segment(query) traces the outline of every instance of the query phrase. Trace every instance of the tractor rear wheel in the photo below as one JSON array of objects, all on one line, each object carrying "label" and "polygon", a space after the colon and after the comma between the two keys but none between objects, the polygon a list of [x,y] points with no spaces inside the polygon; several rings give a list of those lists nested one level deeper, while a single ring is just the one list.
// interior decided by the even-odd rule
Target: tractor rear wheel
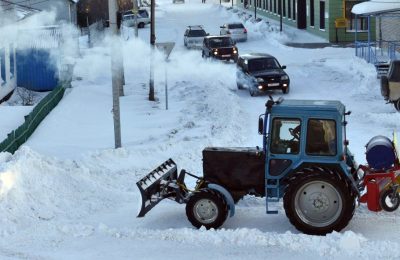
[{"label": "tractor rear wheel", "polygon": [[199,228],[203,226],[207,229],[214,228],[219,228],[225,221],[228,215],[228,206],[222,194],[217,191],[210,189],[205,188],[195,192],[189,199],[186,205],[186,214],[189,221],[197,228]]},{"label": "tractor rear wheel", "polygon": [[316,235],[324,235],[333,231],[339,231],[346,227],[354,214],[355,206],[355,197],[349,185],[344,178],[342,179],[336,174],[329,170],[325,170],[318,168],[314,168],[307,171],[298,172],[290,179],[283,198],[284,204],[285,212],[291,223],[300,231],[307,234]]}]

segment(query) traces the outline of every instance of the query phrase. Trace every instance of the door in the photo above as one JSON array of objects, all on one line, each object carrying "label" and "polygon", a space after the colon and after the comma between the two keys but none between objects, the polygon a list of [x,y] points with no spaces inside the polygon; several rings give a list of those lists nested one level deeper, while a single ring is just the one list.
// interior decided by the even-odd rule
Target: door
[{"label": "door", "polygon": [[271,131],[269,144],[267,170],[266,175],[267,179],[279,179],[289,171],[292,165],[298,161],[300,157],[301,139],[301,133],[302,123],[300,118],[289,118],[277,117],[272,119]]},{"label": "door", "polygon": [[[297,3],[297,25],[299,29],[305,29],[307,25],[307,21],[306,6],[306,0],[298,0]],[[310,0],[313,1],[315,0]]]}]

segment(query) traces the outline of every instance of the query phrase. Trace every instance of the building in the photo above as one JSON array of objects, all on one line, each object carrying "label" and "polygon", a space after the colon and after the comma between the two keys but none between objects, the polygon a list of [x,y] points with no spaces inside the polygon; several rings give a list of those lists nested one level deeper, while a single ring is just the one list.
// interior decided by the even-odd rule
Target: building
[{"label": "building", "polygon": [[[361,16],[356,19],[355,15],[351,11],[352,7],[356,4],[364,2],[359,0],[237,0],[239,7],[253,11],[256,6],[256,14],[269,18],[274,19],[279,21],[281,14],[283,24],[292,26],[297,28],[302,29],[326,39],[328,42],[354,42],[354,31],[357,29],[359,33],[358,37],[367,38],[368,25],[367,20]],[[370,24],[371,28],[375,28],[375,22],[373,19]]]},{"label": "building", "polygon": [[[17,7],[22,7],[34,10],[43,11],[56,11],[56,21],[64,21],[69,22],[76,25],[77,23],[77,4],[80,0],[52,0],[48,1],[38,0],[27,0],[23,1],[19,0],[7,0],[7,2],[13,3]],[[1,0],[0,0],[0,2],[6,2]]]}]

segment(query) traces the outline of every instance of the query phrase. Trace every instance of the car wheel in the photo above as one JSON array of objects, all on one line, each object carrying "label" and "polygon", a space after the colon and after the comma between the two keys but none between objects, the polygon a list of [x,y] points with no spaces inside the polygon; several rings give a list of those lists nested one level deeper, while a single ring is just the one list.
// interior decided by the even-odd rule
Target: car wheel
[{"label": "car wheel", "polygon": [[202,58],[205,58],[205,54],[203,50],[202,53]]},{"label": "car wheel", "polygon": [[142,22],[138,24],[139,29],[140,28],[144,28],[145,24]]},{"label": "car wheel", "polygon": [[241,83],[237,82],[237,88],[241,90],[242,88],[243,90],[243,85]]},{"label": "car wheel", "polygon": [[253,87],[249,87],[249,90],[250,96],[254,97],[255,95],[256,97],[256,92]]},{"label": "car wheel", "polygon": [[290,91],[290,87],[288,86],[283,88],[282,89],[282,93],[284,94],[288,94]]},{"label": "car wheel", "polygon": [[186,205],[186,214],[189,221],[197,228],[199,228],[203,226],[207,229],[214,228],[219,228],[225,221],[228,215],[228,206],[226,201],[222,194],[217,191],[210,189],[205,188],[195,192],[193,194],[189,199]]},{"label": "car wheel", "polygon": [[393,102],[395,108],[399,113],[400,111],[400,99],[397,100]]}]

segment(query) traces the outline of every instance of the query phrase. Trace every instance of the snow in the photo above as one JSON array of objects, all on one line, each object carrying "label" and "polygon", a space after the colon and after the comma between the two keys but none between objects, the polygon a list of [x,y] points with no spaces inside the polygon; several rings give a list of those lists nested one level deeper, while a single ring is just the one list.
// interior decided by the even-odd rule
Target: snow
[{"label": "snow", "polygon": [[400,11],[400,1],[398,0],[369,0],[371,1],[367,1],[354,5],[352,9],[352,13],[360,15],[363,14],[386,13],[384,12],[387,12]]},{"label": "snow", "polygon": [[[192,1],[174,6],[170,0],[159,0],[157,11],[157,42],[176,41],[168,63],[168,84],[169,110],[165,109],[164,57],[160,52],[156,56],[155,86],[157,102],[148,102],[149,54],[149,27],[139,30],[140,40],[134,41],[132,31],[126,29],[123,36],[126,40],[123,47],[126,83],[125,96],[121,97],[122,148],[114,149],[109,43],[112,39],[107,39],[103,45],[88,49],[86,45],[81,51],[82,57],[76,60],[74,80],[61,102],[40,125],[28,142],[13,155],[6,153],[0,153],[0,259],[173,259],[177,258],[254,259],[276,258],[281,259],[400,259],[400,246],[398,239],[400,213],[369,212],[364,204],[358,207],[350,224],[340,233],[335,232],[323,237],[300,234],[286,218],[281,202],[277,204],[279,215],[265,215],[265,199],[247,196],[237,204],[235,217],[228,219],[220,230],[194,229],[186,218],[184,206],[168,200],[162,201],[143,218],[135,218],[140,197],[135,183],[168,158],[173,158],[179,167],[201,176],[202,169],[201,150],[207,146],[225,146],[232,147],[261,145],[261,137],[257,133],[258,116],[264,112],[267,96],[250,97],[248,91],[237,89],[235,82],[235,65],[222,62],[204,61],[198,50],[186,50],[183,45],[183,33],[188,24],[203,24],[207,32],[219,34],[219,26],[226,22],[240,21],[236,15],[211,3],[203,4]],[[371,137],[379,134],[389,136],[400,125],[399,114],[381,98],[375,67],[354,56],[354,49],[344,48],[302,49],[285,46],[285,42],[301,42],[307,38],[302,31],[286,27],[282,34],[277,31],[274,22],[258,24],[245,23],[249,33],[249,42],[238,43],[239,53],[266,52],[276,56],[291,78],[291,93],[282,97],[289,99],[340,100],[352,111],[347,130],[351,149],[360,163],[365,162],[365,145]],[[4,106],[0,106],[2,122],[11,123],[17,118],[11,113],[3,112]],[[188,187],[193,187],[195,180],[187,178]],[[273,92],[274,99],[283,96],[278,92]]]},{"label": "snow", "polygon": [[0,116],[1,120],[0,129],[0,139],[1,141],[7,138],[7,134],[19,127],[23,122],[24,124],[24,116],[29,114],[33,108],[34,107],[28,106],[9,106],[1,105],[0,108]]}]

